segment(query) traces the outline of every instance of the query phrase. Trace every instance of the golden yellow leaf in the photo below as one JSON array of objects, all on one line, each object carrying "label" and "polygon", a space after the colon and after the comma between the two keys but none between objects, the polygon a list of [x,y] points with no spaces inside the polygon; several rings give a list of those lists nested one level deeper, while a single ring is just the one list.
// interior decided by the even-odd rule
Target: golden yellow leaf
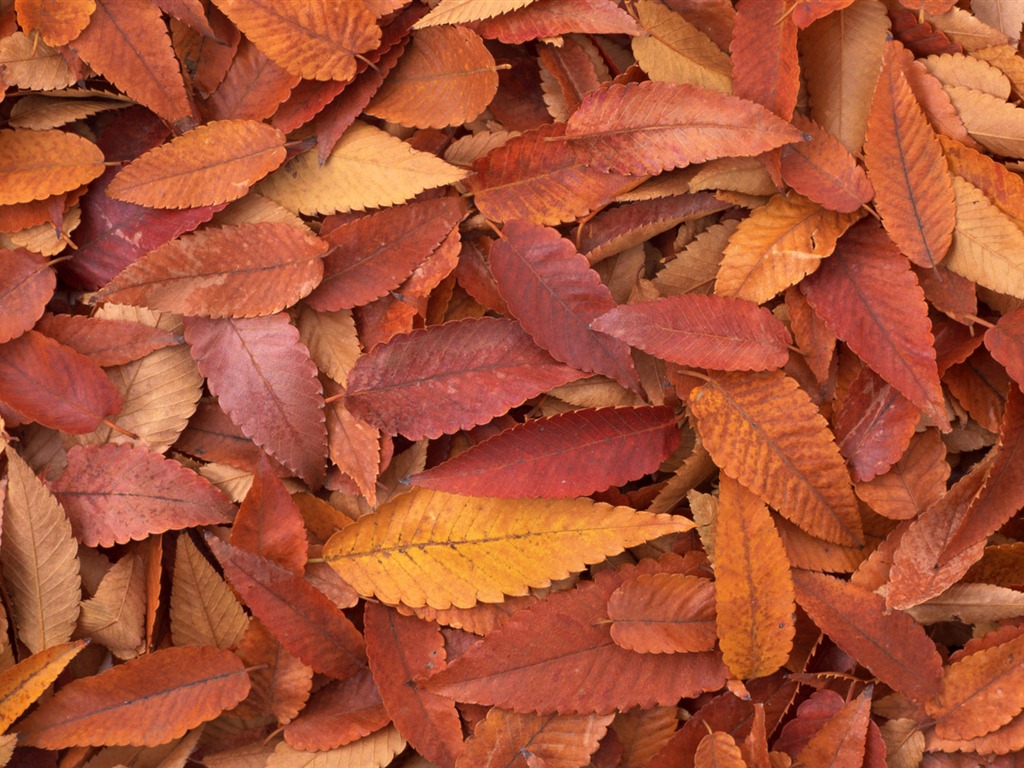
[{"label": "golden yellow leaf", "polygon": [[311,80],[348,80],[356,74],[356,55],[373,50],[380,43],[381,33],[374,17],[361,0],[303,0],[299,2],[279,2],[275,0],[216,0],[215,4],[267,57],[292,74]]},{"label": "golden yellow leaf", "polygon": [[542,587],[644,541],[693,528],[692,521],[667,515],[653,515],[582,498],[569,500],[499,499],[460,496],[416,487],[334,535],[324,547],[323,558],[362,596],[374,595],[384,603],[444,609],[453,606],[467,608],[478,602],[501,602],[505,595],[525,595],[530,587]]},{"label": "golden yellow leaf", "polygon": [[766,676],[778,670],[788,659],[795,633],[795,601],[789,559],[767,508],[760,498],[723,473],[720,477],[720,499],[716,524],[715,589],[717,615],[716,624],[724,661],[734,677],[745,679]]},{"label": "golden yellow leaf", "polygon": [[1024,157],[1024,109],[1017,107],[1003,99],[985,92],[959,86],[948,86],[946,90],[970,136],[993,153],[1010,157]]},{"label": "golden yellow leaf", "polygon": [[337,144],[324,165],[320,167],[315,150],[303,153],[272,174],[259,185],[258,191],[290,209],[304,214],[341,212],[394,205],[410,199],[424,190],[446,185],[464,178],[469,172],[450,165],[432,154],[415,150],[404,142],[380,129],[357,120]]},{"label": "golden yellow leaf", "polygon": [[991,202],[980,189],[959,176],[952,178],[956,207],[956,221],[952,243],[944,264],[952,271],[987,288],[1024,299],[1024,232],[1015,225],[1012,220]]},{"label": "golden yellow leaf", "polygon": [[0,560],[13,609],[13,620],[19,638],[33,654],[70,640],[79,614],[81,598],[81,584],[77,552],[78,546],[72,535],[71,525],[62,507],[25,461],[9,446],[5,449],[8,465],[8,486],[4,506]]},{"label": "golden yellow leaf", "polygon": [[648,34],[632,38],[632,48],[637,61],[652,80],[688,83],[709,89],[728,93],[732,90],[730,61],[728,56],[704,33],[680,15],[653,0],[640,0],[636,6],[639,23]]},{"label": "golden yellow leaf", "polygon": [[817,269],[822,259],[831,255],[839,238],[861,215],[857,213],[844,214],[829,210],[799,195],[775,195],[766,205],[757,208],[736,228],[725,247],[715,283],[715,294],[739,297],[761,304]]},{"label": "golden yellow leaf", "polygon": [[0,732],[4,731],[33,703],[41,696],[66,666],[87,644],[87,640],[77,640],[72,642],[57,645],[32,655],[0,674]]},{"label": "golden yellow leaf", "polygon": [[79,633],[88,636],[104,645],[120,658],[132,658],[137,656],[145,641],[146,587],[145,565],[139,555],[126,555],[113,565],[103,578],[94,596],[82,603],[79,621]]},{"label": "golden yellow leaf", "polygon": [[249,619],[229,586],[186,536],[177,538],[170,603],[171,632],[175,646],[192,645],[212,645],[222,648],[232,648],[240,642],[249,624]]},{"label": "golden yellow leaf", "polygon": [[104,170],[104,155],[95,144],[77,135],[57,130],[46,131],[4,130],[0,132],[0,206],[43,199],[72,190],[97,178]]}]

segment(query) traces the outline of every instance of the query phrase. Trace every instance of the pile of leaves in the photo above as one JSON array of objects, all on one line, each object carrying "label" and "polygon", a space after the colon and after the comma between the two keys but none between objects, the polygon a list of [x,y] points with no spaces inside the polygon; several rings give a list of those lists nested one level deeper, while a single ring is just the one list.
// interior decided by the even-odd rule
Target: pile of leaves
[{"label": "pile of leaves", "polygon": [[1024,3],[976,0],[0,0],[0,443],[2,458],[0,763],[77,766],[518,766],[572,768],[1015,766],[1024,750],[1024,187],[1024,62],[1018,50]]}]

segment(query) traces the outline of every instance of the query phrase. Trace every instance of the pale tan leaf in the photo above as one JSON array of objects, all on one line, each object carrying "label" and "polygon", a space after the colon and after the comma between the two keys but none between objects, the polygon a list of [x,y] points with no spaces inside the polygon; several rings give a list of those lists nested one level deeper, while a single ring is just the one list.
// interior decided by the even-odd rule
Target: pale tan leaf
[{"label": "pale tan leaf", "polygon": [[732,90],[730,59],[709,37],[679,14],[652,0],[640,0],[636,6],[639,22],[648,35],[632,37],[632,48],[637,61],[653,80],[688,83],[712,90],[728,93]]},{"label": "pale tan leaf", "polygon": [[118,109],[130,106],[130,102],[100,99],[53,98],[43,95],[22,97],[11,108],[10,125],[15,128],[23,128],[35,130],[43,130],[58,128],[81,119],[112,109]]},{"label": "pale tan leaf", "polygon": [[982,21],[972,13],[959,7],[954,7],[942,14],[930,17],[929,22],[955,42],[960,43],[968,52],[993,46],[1006,44],[1010,41],[1006,35]]},{"label": "pale tan leaf", "polygon": [[175,645],[212,645],[221,648],[232,648],[240,642],[250,621],[230,588],[213,567],[203,556],[186,535],[177,538],[170,604],[171,631]]},{"label": "pale tan leaf", "polygon": [[987,288],[1024,299],[1024,232],[1015,225],[1012,220],[991,202],[980,189],[959,176],[952,178],[956,207],[956,222],[952,243],[944,264],[952,271]]},{"label": "pale tan leaf", "polygon": [[858,213],[845,214],[828,210],[800,195],[775,195],[765,206],[758,207],[736,228],[724,250],[715,285],[716,295],[740,297],[761,304],[817,269],[822,259],[832,254],[838,239],[859,217]]},{"label": "pale tan leaf", "polygon": [[970,136],[993,153],[1010,157],[1024,157],[1024,110],[1000,98],[984,92],[956,85],[945,88],[949,95]]},{"label": "pale tan leaf", "polygon": [[77,80],[60,52],[41,41],[35,40],[20,31],[0,39],[0,72],[5,83],[28,90],[54,90],[67,87]]},{"label": "pale tan leaf", "polygon": [[678,713],[676,707],[655,707],[651,709],[633,709],[627,712],[617,713],[611,727],[623,748],[621,768],[645,768],[670,740],[678,725]]},{"label": "pale tan leaf", "polygon": [[1004,101],[1011,96],[1011,84],[1008,78],[997,68],[975,57],[962,54],[943,54],[929,56],[920,60],[930,73],[938,79],[944,86],[958,86],[985,92]]},{"label": "pale tan leaf", "polygon": [[266,768],[382,768],[390,764],[394,757],[405,748],[406,742],[394,726],[389,726],[356,741],[334,749],[318,752],[308,752],[295,749],[284,742],[280,742],[266,762]]},{"label": "pale tan leaf", "polygon": [[960,582],[954,585],[940,595],[906,610],[920,624],[927,625],[942,622],[958,622],[968,624],[979,624],[1006,620],[1024,615],[1024,593],[1016,590],[989,584]]},{"label": "pale tan leaf", "polygon": [[406,201],[425,190],[453,183],[465,177],[468,172],[448,164],[434,155],[416,150],[403,141],[371,125],[356,121],[342,137],[323,166],[319,165],[315,151],[303,153],[272,174],[258,185],[258,191],[290,209],[304,214],[341,212],[393,205]]},{"label": "pale tan leaf", "polygon": [[14,623],[20,640],[34,653],[70,640],[80,611],[81,589],[77,543],[72,536],[70,523],[59,503],[18,454],[9,446],[5,449],[8,465],[8,486],[4,506],[0,560],[7,589],[12,601]]},{"label": "pale tan leaf", "polygon": [[432,10],[415,24],[413,28],[418,29],[430,26],[446,24],[456,24],[487,19],[528,6],[537,0],[440,0]]},{"label": "pale tan leaf", "polygon": [[1011,41],[1015,42],[1020,38],[1022,26],[1024,22],[1024,3],[1004,0],[974,0],[971,4],[971,11],[979,20],[1005,34]]},{"label": "pale tan leaf", "polygon": [[662,296],[671,296],[692,293],[711,294],[724,250],[739,224],[738,220],[732,219],[715,224],[701,233],[676,254],[675,258],[656,274],[652,283]]},{"label": "pale tan leaf", "polygon": [[895,718],[884,722],[879,727],[886,746],[886,759],[888,768],[917,768],[920,764],[925,748],[925,737],[918,724],[913,718]]},{"label": "pale tan leaf", "polygon": [[30,227],[9,235],[0,235],[0,247],[12,249],[21,248],[46,256],[54,256],[63,251],[67,246],[69,241],[67,236],[77,228],[81,220],[81,210],[77,205],[65,212],[60,231],[51,223],[40,224],[34,227]]},{"label": "pale tan leaf", "polygon": [[299,310],[296,323],[300,333],[300,341],[310,350],[310,355],[320,371],[342,386],[346,384],[348,375],[362,352],[359,343],[351,310],[343,309],[331,312],[321,312],[304,305]]},{"label": "pale tan leaf", "polygon": [[79,623],[79,633],[101,643],[121,658],[135,657],[145,640],[146,592],[146,577],[144,563],[138,555],[131,554],[123,557],[107,572],[93,597],[82,602]]},{"label": "pale tan leaf", "polygon": [[347,81],[356,74],[356,56],[374,49],[381,42],[381,32],[375,19],[362,0],[347,0],[340,2],[329,0],[306,0],[280,3],[275,0],[216,0],[215,5],[269,58],[287,71],[306,79]]}]

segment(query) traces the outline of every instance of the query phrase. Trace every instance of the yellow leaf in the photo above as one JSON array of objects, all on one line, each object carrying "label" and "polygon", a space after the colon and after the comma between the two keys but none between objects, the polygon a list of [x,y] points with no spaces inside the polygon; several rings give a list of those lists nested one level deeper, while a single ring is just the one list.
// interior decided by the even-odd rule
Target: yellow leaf
[{"label": "yellow leaf", "polygon": [[652,0],[640,0],[636,7],[639,23],[649,34],[632,38],[632,48],[637,61],[653,80],[687,83],[729,94],[732,89],[730,59],[708,36],[677,13]]},{"label": "yellow leaf", "polygon": [[410,199],[424,190],[450,184],[465,177],[469,172],[450,165],[433,155],[416,150],[401,140],[376,127],[358,121],[348,129],[323,166],[319,165],[315,151],[303,153],[272,174],[259,185],[260,192],[290,209],[305,214],[343,212],[397,204]]},{"label": "yellow leaf", "polygon": [[1011,219],[992,203],[980,189],[959,176],[952,177],[956,208],[956,220],[952,244],[945,261],[946,268],[987,288],[1024,299],[1024,232],[1015,225]]},{"label": "yellow leaf", "polygon": [[70,522],[57,500],[36,476],[32,469],[9,445],[5,452],[8,463],[8,488],[4,506],[0,563],[13,606],[13,620],[22,641],[33,654],[70,640],[80,610],[81,590],[77,542],[73,538]]},{"label": "yellow leaf", "polygon": [[0,732],[4,731],[33,703],[41,696],[66,666],[87,644],[87,640],[77,640],[72,642],[57,645],[32,655],[0,674]]},{"label": "yellow leaf", "polygon": [[690,530],[694,523],[682,518],[638,512],[627,507],[615,507],[583,498],[568,500],[498,499],[460,496],[416,487],[334,535],[324,547],[323,558],[362,596],[374,595],[384,603],[444,609],[453,606],[467,608],[480,602],[501,602],[505,595],[523,595],[532,587],[543,587],[632,546],[663,535]]},{"label": "yellow leaf", "polygon": [[716,528],[715,584],[718,635],[725,663],[736,678],[746,679],[771,675],[788,660],[795,633],[795,597],[789,562],[783,544],[765,504],[756,496],[726,474],[722,474]]},{"label": "yellow leaf", "polygon": [[77,135],[57,130],[46,131],[0,130],[0,205],[29,202],[70,191],[97,178],[104,170],[104,155],[95,144]]},{"label": "yellow leaf", "polygon": [[831,211],[801,196],[793,194],[788,196],[776,195],[765,205],[757,208],[736,228],[724,250],[715,285],[716,295],[740,297],[761,304],[817,269],[822,259],[832,254],[839,237],[861,216],[857,213],[847,214]]}]

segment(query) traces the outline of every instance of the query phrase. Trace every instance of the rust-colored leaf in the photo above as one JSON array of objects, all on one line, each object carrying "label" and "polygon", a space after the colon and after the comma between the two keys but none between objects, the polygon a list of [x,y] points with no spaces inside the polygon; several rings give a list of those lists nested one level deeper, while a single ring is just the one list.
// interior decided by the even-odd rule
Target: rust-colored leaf
[{"label": "rust-colored leaf", "polygon": [[467,495],[506,498],[538,497],[561,498],[585,495],[634,480],[654,470],[680,442],[672,410],[664,407],[585,409],[529,421],[505,431],[426,471],[410,478],[410,482],[418,486]]},{"label": "rust-colored leaf", "polygon": [[290,324],[286,315],[279,314],[247,319],[213,319],[187,318],[184,336],[191,346],[191,351],[212,393],[217,395],[221,406],[241,428],[245,434],[312,485],[319,485],[324,473],[324,460],[327,453],[323,395],[309,352],[300,342],[297,329]]},{"label": "rust-colored leaf", "polygon": [[70,191],[97,178],[103,171],[103,154],[94,143],[78,135],[58,130],[37,131],[27,130],[2,130],[0,134],[0,206],[45,199],[51,196]]},{"label": "rust-colored leaf", "polygon": [[106,546],[142,539],[151,534],[188,527],[226,522],[233,510],[227,498],[201,477],[178,463],[148,450],[127,445],[73,447],[69,452],[67,469],[54,485],[54,491],[67,511],[76,537],[88,546]]},{"label": "rust-colored leaf", "polygon": [[784,326],[765,309],[745,300],[718,296],[683,295],[663,298],[654,301],[617,307],[597,318],[591,325],[597,330],[623,340],[654,356],[679,365],[725,370],[769,370],[783,366],[788,356],[787,346],[792,340]]},{"label": "rust-colored leaf", "polygon": [[31,328],[42,315],[46,305],[52,296],[56,283],[55,273],[49,267],[44,257],[22,249],[14,250],[0,249],[0,343],[6,342],[20,335]]},{"label": "rust-colored leaf", "polygon": [[147,152],[121,170],[108,187],[108,194],[115,199],[149,207],[178,209],[213,205],[234,200],[246,194],[251,186],[279,166],[285,159],[284,134],[272,127],[252,120],[222,120],[203,125]]},{"label": "rust-colored leaf", "polygon": [[786,0],[743,0],[737,6],[730,51],[734,95],[763,105],[784,119],[790,119],[796,106],[800,82],[797,54],[797,28],[787,10]]},{"label": "rust-colored leaf", "polygon": [[881,74],[876,85],[867,124],[864,151],[867,172],[875,191],[875,202],[885,228],[902,253],[919,266],[932,267],[942,261],[952,241],[955,212],[950,176],[943,162],[940,146],[903,73],[903,61],[911,56],[898,42],[890,41],[886,47]]},{"label": "rust-colored leaf", "polygon": [[807,395],[790,379],[778,371],[759,373],[720,373],[691,393],[690,402],[704,444],[718,465],[806,531],[821,538],[843,544],[859,544],[863,541],[859,514],[847,472],[827,425]]},{"label": "rust-colored leaf", "polygon": [[626,581],[611,594],[608,603],[608,614],[611,621],[610,634],[616,644],[625,649],[645,653],[678,653],[708,651],[714,647],[716,641],[715,624],[715,584],[701,577],[672,573],[642,574]]},{"label": "rust-colored leaf", "polygon": [[722,474],[720,489],[720,500],[715,528],[715,599],[717,632],[725,662],[733,676],[743,679],[767,676],[778,670],[789,656],[795,634],[794,619],[795,608],[790,565],[782,542],[763,501],[730,477]]},{"label": "rust-colored leaf", "polygon": [[230,539],[231,544],[272,561],[298,574],[302,574],[307,558],[306,531],[300,511],[285,487],[275,473],[270,459],[261,452],[253,476],[253,482],[234,519]]},{"label": "rust-colored leaf", "polygon": [[377,347],[358,361],[349,378],[346,404],[355,415],[393,434],[399,432],[412,439],[432,437],[481,424],[534,396],[551,388],[581,378],[582,374],[556,361],[532,342],[527,334],[512,320],[479,317],[397,336],[392,341]]},{"label": "rust-colored leaf", "polygon": [[635,35],[640,33],[640,28],[634,19],[612,0],[536,0],[528,5],[500,15],[475,22],[472,27],[483,37],[497,39],[504,43],[515,45],[539,38],[553,37],[570,32],[598,34],[620,34]]},{"label": "rust-colored leaf", "polygon": [[342,680],[359,671],[365,664],[365,644],[357,629],[335,604],[300,577],[267,559],[209,537],[207,541],[222,566],[229,581],[255,615],[287,650],[317,671]]},{"label": "rust-colored leaf", "polygon": [[104,367],[123,365],[142,358],[154,351],[180,343],[180,337],[176,337],[172,332],[130,321],[114,320],[78,315],[52,315],[46,314],[34,325],[36,330],[89,357],[97,364]]},{"label": "rust-colored leaf", "polygon": [[865,760],[873,688],[869,685],[857,698],[846,704],[817,732],[800,752],[797,759],[806,765],[818,765],[833,768],[859,768],[866,765]]},{"label": "rust-colored leaf", "polygon": [[795,143],[784,146],[780,153],[780,170],[783,180],[797,192],[831,210],[846,213],[853,213],[873,198],[873,190],[864,170],[838,139],[809,119],[795,114],[792,123],[810,137],[809,141]]},{"label": "rust-colored leaf", "polygon": [[241,717],[273,717],[281,725],[289,723],[303,709],[310,695],[314,674],[311,668],[286,651],[258,620],[252,620],[237,649],[238,655],[250,670],[251,689],[248,697],[234,712]]},{"label": "rust-colored leaf", "polygon": [[1015,380],[1019,386],[1024,386],[1024,310],[1019,309],[1003,315],[994,327],[985,332],[984,343],[994,358],[1004,366],[1009,376]]},{"label": "rust-colored leaf", "polygon": [[925,633],[923,628],[907,615],[898,611],[888,611],[883,598],[862,588],[827,575],[795,570],[793,574],[797,602],[832,640],[884,682],[908,697],[920,703],[930,700],[938,692],[942,676],[942,663],[934,644]]},{"label": "rust-colored leaf", "polygon": [[538,345],[546,350],[556,359],[579,370],[603,374],[634,390],[639,389],[639,383],[628,347],[624,342],[593,332],[591,322],[616,307],[612,294],[569,240],[562,238],[554,229],[519,221],[506,223],[500,239],[490,249],[491,269],[501,294],[511,312]]},{"label": "rust-colored leaf", "polygon": [[287,725],[284,730],[285,740],[296,749],[312,751],[333,749],[355,741],[386,726],[389,720],[369,668],[365,668],[344,681],[333,681],[313,695],[298,717]]},{"label": "rust-colored leaf", "polygon": [[262,222],[202,230],[170,242],[150,252],[129,266],[97,294],[95,300],[141,305],[158,310],[205,317],[249,317],[273,314],[293,304],[308,294],[321,280],[327,243],[288,223]]},{"label": "rust-colored leaf", "polygon": [[288,71],[305,79],[348,81],[356,72],[356,55],[372,50],[381,40],[381,31],[362,0],[340,3],[322,0],[282,5],[271,0],[219,0],[214,4],[259,48],[271,59]]},{"label": "rust-colored leaf", "polygon": [[72,681],[19,725],[19,744],[48,749],[82,746],[124,745],[155,746],[182,736],[187,730],[216,717],[245,698],[250,686],[247,674],[240,659],[231,652],[207,647],[165,648],[97,675]]},{"label": "rust-colored leaf", "polygon": [[586,765],[607,731],[613,716],[586,714],[575,715],[520,713],[493,707],[477,725],[457,763],[456,768],[525,768],[531,765],[531,759],[538,759],[551,768],[572,768]]},{"label": "rust-colored leaf", "polygon": [[0,346],[0,399],[27,418],[49,427],[71,433],[88,433],[95,429],[105,417],[117,411],[122,403],[119,392],[93,361],[81,354],[35,331],[29,331]]},{"label": "rust-colored leaf", "polygon": [[590,93],[568,121],[565,136],[581,161],[602,170],[628,174],[652,174],[723,156],[751,156],[803,138],[801,133],[761,106],[747,101],[687,84],[647,82],[613,86]]},{"label": "rust-colored leaf", "polygon": [[425,489],[413,489],[334,535],[324,548],[323,558],[362,595],[374,595],[390,605],[400,602],[412,607],[470,607],[477,602],[501,602],[505,595],[524,595],[529,587],[546,586],[628,547],[662,535],[691,529],[693,523],[682,518],[638,512],[626,507],[614,507],[587,499],[561,500],[510,500],[467,497]]}]

